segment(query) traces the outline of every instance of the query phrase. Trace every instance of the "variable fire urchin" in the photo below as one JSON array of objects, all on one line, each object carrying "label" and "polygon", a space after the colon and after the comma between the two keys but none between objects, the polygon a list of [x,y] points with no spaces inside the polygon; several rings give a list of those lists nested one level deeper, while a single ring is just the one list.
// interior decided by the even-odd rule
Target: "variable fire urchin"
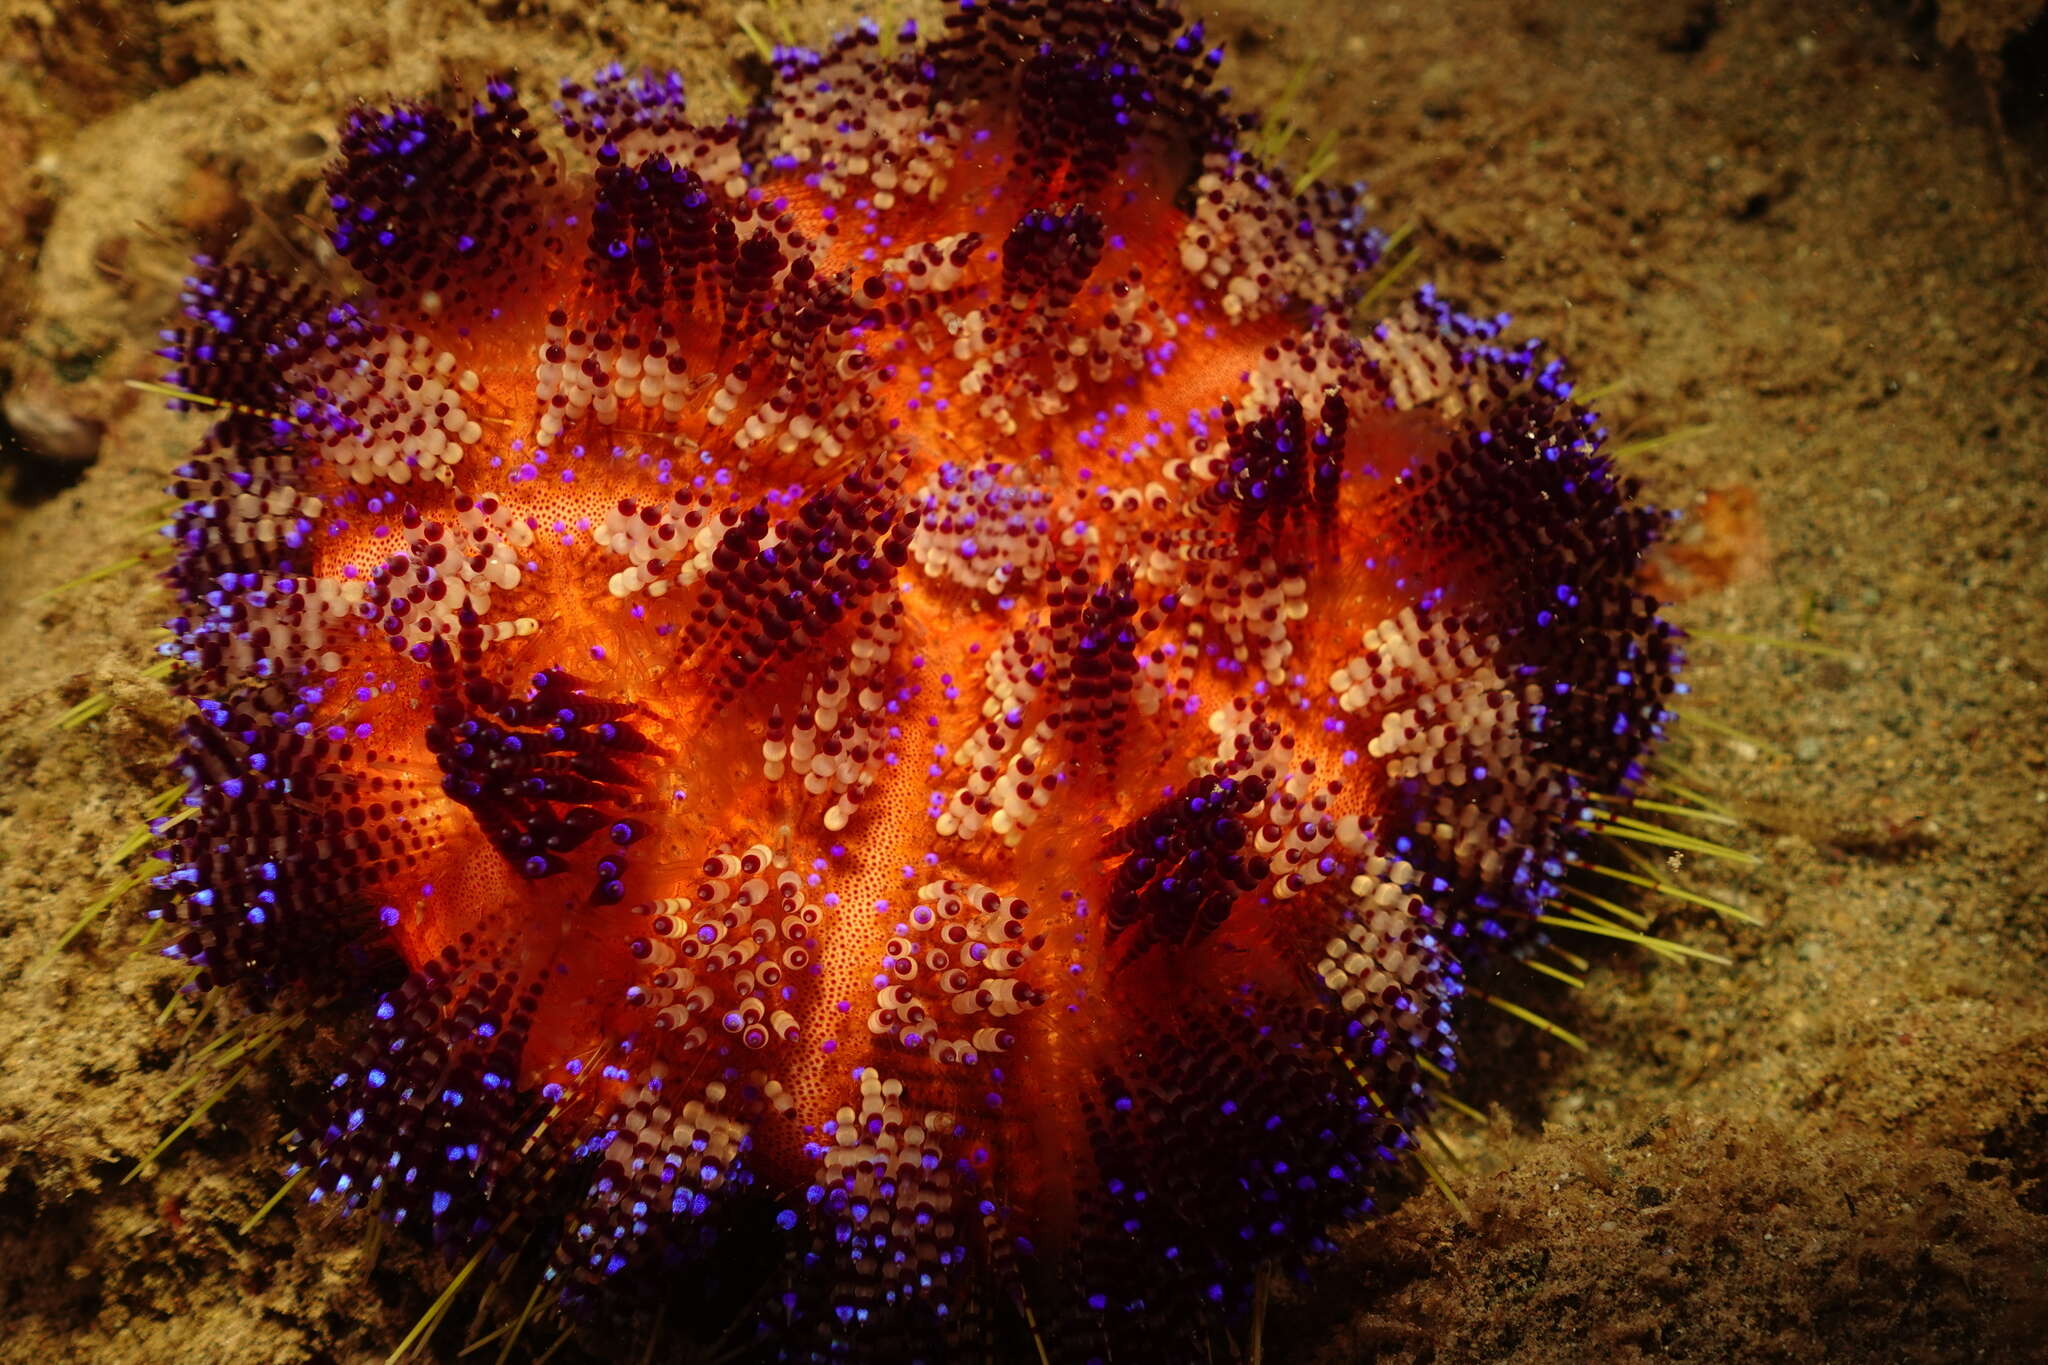
[{"label": "variable fire urchin", "polygon": [[1600,802],[1626,801],[1667,718],[1678,640],[1637,581],[1660,521],[1599,453],[1603,432],[1553,360],[1420,291],[1379,321],[1354,319],[1381,254],[1354,190],[1299,183],[1265,163],[1211,81],[1220,53],[1150,0],[1014,0],[964,5],[930,38],[855,29],[820,52],[778,50],[766,100],[741,118],[692,123],[677,79],[612,71],[562,90],[553,140],[500,81],[453,109],[413,102],[351,114],[329,175],[333,282],[203,261],[166,347],[172,383],[220,416],[176,478],[173,655],[191,710],[175,765],[187,787],[154,906],[195,983],[257,1009],[315,1001],[360,1009],[300,1158],[312,1201],[413,1227],[467,1265],[531,1264],[563,1310],[610,1321],[657,1304],[671,1333],[792,1360],[1196,1360],[1247,1312],[1262,1268],[1300,1266],[1395,1184],[1435,1073],[1457,1070],[1468,980],[1530,954]]}]

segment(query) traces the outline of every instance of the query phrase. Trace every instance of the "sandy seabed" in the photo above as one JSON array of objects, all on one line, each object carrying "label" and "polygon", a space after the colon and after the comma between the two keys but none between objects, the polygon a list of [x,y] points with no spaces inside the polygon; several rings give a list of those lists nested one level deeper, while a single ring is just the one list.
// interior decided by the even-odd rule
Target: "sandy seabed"
[{"label": "sandy seabed", "polygon": [[[1661,903],[1662,933],[1735,960],[1726,968],[1603,952],[1581,993],[1533,980],[1518,997],[1593,1042],[1583,1056],[1505,1018],[1467,1021],[1474,1072],[1458,1092],[1488,1116],[1443,1123],[1462,1166],[1440,1158],[1464,1210],[1427,1186],[1344,1236],[1334,1265],[1275,1300],[1262,1345],[1266,1361],[2035,1361],[2048,1334],[2048,858],[2048,554],[2047,29],[2037,0],[1972,5],[1468,0],[1446,3],[1196,6],[1234,51],[1229,79],[1254,108],[1303,70],[1297,155],[1333,131],[1338,175],[1365,177],[1383,226],[1411,225],[1422,276],[1567,352],[1653,499],[1695,514],[1663,571],[1696,644],[1693,716],[1673,753],[1747,821],[1735,841],[1766,859],[1756,871],[1688,861],[1679,875],[1764,921],[1754,929]],[[814,41],[851,14],[829,5],[418,0],[362,10],[253,0],[0,4],[0,575],[0,1362],[381,1361],[447,1274],[398,1238],[379,1247],[293,1204],[238,1232],[277,1185],[296,1059],[258,1069],[155,1168],[122,1179],[185,1112],[186,1007],[159,1026],[175,973],[137,945],[137,893],[47,963],[46,950],[126,870],[109,859],[158,790],[178,708],[145,673],[164,603],[137,571],[50,595],[50,589],[143,548],[168,472],[198,430],[132,389],[195,249],[321,270],[319,173],[342,108],[512,69],[531,100],[607,61],[679,67],[708,106],[735,108],[757,73],[738,16]],[[95,694],[106,714],[69,730],[51,722]]]}]

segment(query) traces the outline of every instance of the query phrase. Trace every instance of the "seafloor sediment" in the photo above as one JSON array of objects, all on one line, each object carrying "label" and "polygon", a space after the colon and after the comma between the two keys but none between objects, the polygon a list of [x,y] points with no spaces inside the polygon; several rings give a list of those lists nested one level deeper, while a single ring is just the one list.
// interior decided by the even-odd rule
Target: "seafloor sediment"
[{"label": "seafloor sediment", "polygon": [[[1665,572],[1696,645],[1696,716],[1753,738],[1692,724],[1674,756],[1748,821],[1737,841],[1768,858],[1756,872],[1686,863],[1679,875],[1765,919],[1753,930],[1663,904],[1665,933],[1736,960],[1725,969],[1602,952],[1584,992],[1532,984],[1521,998],[1594,1042],[1583,1056],[1506,1019],[1469,1022],[1476,1076],[1458,1092],[1490,1117],[1443,1124],[1463,1170],[1439,1160],[1465,1211],[1428,1189],[1356,1231],[1320,1280],[1277,1299],[1262,1342],[1266,1360],[2032,1359],[2048,1310],[2048,1010],[2041,1002],[2048,755],[2043,718],[2048,290],[2041,263],[2048,120],[2026,77],[2025,15],[1878,4],[1354,4],[1297,13],[1268,5],[1207,6],[1245,103],[1270,106],[1300,69],[1298,156],[1334,132],[1337,174],[1367,178],[1384,226],[1414,225],[1415,273],[1555,341],[1572,359],[1654,497],[1697,514]],[[108,856],[157,790],[177,708],[144,673],[161,604],[138,572],[45,594],[133,551],[194,428],[132,390],[195,248],[321,270],[319,171],[339,109],[509,67],[532,93],[610,60],[679,66],[705,101],[736,106],[759,71],[737,20],[815,38],[841,14],[826,5],[417,3],[346,19],[262,0],[172,6],[0,4],[0,355],[8,387],[0,546],[0,1361],[381,1360],[430,1300],[442,1273],[410,1247],[291,1208],[237,1231],[275,1187],[294,1059],[257,1071],[153,1171],[121,1179],[184,1112],[181,1015],[158,1027],[172,972],[137,954],[133,895],[47,965],[44,951],[120,873]],[[73,729],[50,722],[95,693],[107,712]]]}]

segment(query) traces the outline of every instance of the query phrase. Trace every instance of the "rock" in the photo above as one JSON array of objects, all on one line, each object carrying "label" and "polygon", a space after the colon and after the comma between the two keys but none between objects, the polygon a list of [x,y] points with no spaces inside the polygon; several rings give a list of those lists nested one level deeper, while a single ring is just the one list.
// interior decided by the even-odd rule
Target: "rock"
[{"label": "rock", "polygon": [[6,422],[21,443],[40,456],[61,461],[89,461],[96,458],[105,426],[100,420],[77,411],[66,386],[49,366],[30,359],[0,403]]}]

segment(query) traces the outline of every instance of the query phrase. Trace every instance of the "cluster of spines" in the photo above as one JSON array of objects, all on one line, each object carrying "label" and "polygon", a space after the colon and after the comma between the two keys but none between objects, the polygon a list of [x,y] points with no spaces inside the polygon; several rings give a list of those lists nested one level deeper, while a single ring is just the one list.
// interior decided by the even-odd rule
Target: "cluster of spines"
[{"label": "cluster of spines", "polygon": [[552,1270],[577,1290],[599,1286],[648,1254],[651,1240],[704,1257],[718,1241],[719,1212],[754,1182],[748,1159],[752,1141],[747,1111],[786,1102],[777,1083],[763,1079],[742,1087],[715,1079],[693,1094],[679,1084],[671,1094],[668,1070],[658,1062],[650,1066],[644,1079],[624,1089],[595,1133],[580,1147],[584,1158],[595,1162],[586,1191],[566,1216],[566,1233],[556,1245]]},{"label": "cluster of spines", "polygon": [[[449,291],[448,303],[460,302],[457,290],[473,277],[469,266],[499,260],[533,241],[544,229],[534,197],[548,162],[510,84],[494,78],[463,117],[424,104],[356,111],[344,123],[337,173],[330,178],[331,244],[362,278],[386,293]],[[442,230],[452,221],[463,229],[451,235]]]},{"label": "cluster of spines", "polygon": [[940,96],[959,100],[1000,88],[1022,133],[1025,160],[1043,179],[1062,178],[1079,193],[1100,190],[1127,151],[1150,140],[1164,155],[1198,155],[1227,147],[1241,123],[1227,111],[1212,78],[1223,57],[1220,48],[1207,47],[1202,24],[1183,25],[1179,15],[1162,6],[1106,0],[995,0],[947,15],[944,35],[927,45],[924,58]]},{"label": "cluster of spines", "polygon": [[629,942],[631,957],[648,968],[646,977],[625,989],[624,999],[650,1011],[653,1029],[676,1035],[680,1051],[697,1051],[721,1033],[756,1053],[774,1040],[794,1041],[798,1024],[786,1007],[785,981],[795,981],[818,960],[820,947],[815,933],[824,913],[797,873],[776,867],[773,852],[762,844],[737,852],[721,852],[706,860],[691,895],[665,898],[634,907],[646,927]]},{"label": "cluster of spines", "polygon": [[1185,944],[1208,936],[1222,925],[1240,898],[1266,879],[1270,865],[1246,849],[1249,839],[1243,816],[1261,805],[1267,791],[1263,778],[1234,779],[1211,776],[1200,779],[1111,839],[1108,846],[1123,855],[1111,884],[1105,914],[1112,937],[1138,927],[1143,943]]},{"label": "cluster of spines", "polygon": [[537,988],[522,989],[516,977],[477,968],[468,960],[476,944],[452,945],[380,1001],[349,1066],[333,1078],[327,1118],[318,1130],[311,1200],[354,1209],[372,1205],[383,1217],[435,1229],[490,1228],[497,1220],[492,1198],[495,1186],[522,1178],[511,1143],[526,1104],[516,1088],[524,1041],[539,999]]},{"label": "cluster of spines", "polygon": [[847,828],[880,773],[896,762],[899,727],[892,723],[880,685],[903,626],[903,604],[893,592],[876,604],[863,607],[853,622],[853,637],[844,653],[832,655],[792,719],[786,720],[779,706],[771,710],[762,746],[763,776],[775,783],[790,775],[809,797],[831,797],[818,819],[824,830],[836,834]]},{"label": "cluster of spines", "polygon": [[964,885],[949,878],[922,886],[917,900],[884,948],[877,976],[876,1006],[866,1021],[870,1032],[941,1064],[975,1065],[980,1059],[1009,1051],[1015,1045],[1012,1018],[1045,1003],[1045,994],[1022,977],[1023,969],[1045,945],[1045,936],[1028,928],[1029,909],[1024,902],[981,884]]},{"label": "cluster of spines", "polygon": [[472,677],[456,691],[449,678],[447,692],[437,703],[424,740],[443,770],[442,792],[473,815],[480,832],[528,881],[551,877],[566,870],[565,858],[604,828],[616,851],[599,860],[590,905],[616,904],[622,897],[628,849],[647,828],[623,812],[634,804],[635,762],[653,748],[629,720],[633,706],[592,697],[573,679],[556,669],[535,674],[522,697],[485,678]]},{"label": "cluster of spines", "polygon": [[1233,404],[1223,408],[1224,450],[1196,458],[1196,475],[1215,479],[1199,503],[1206,510],[1236,509],[1242,528],[1283,522],[1313,508],[1327,518],[1336,504],[1349,411],[1342,392],[1332,385],[1313,409],[1285,387],[1270,408],[1241,423]]},{"label": "cluster of spines", "polygon": [[409,870],[427,843],[423,823],[431,821],[418,789],[401,778],[378,775],[358,784],[344,776],[343,765],[377,755],[372,734],[318,717],[325,683],[243,685],[216,696],[198,695],[172,766],[187,788],[185,803],[195,814],[156,856],[170,867],[152,881],[165,898],[149,912],[172,930],[165,954],[196,968],[198,988],[240,987],[262,1002],[284,988],[318,980],[337,993],[359,988],[388,971],[392,954],[377,936],[396,923],[400,911],[373,899],[376,888]]},{"label": "cluster of spines", "polygon": [[969,1348],[981,1305],[975,1295],[958,1293],[972,1282],[973,1270],[966,1262],[974,1198],[985,1209],[972,1163],[958,1152],[968,1133],[953,1113],[915,1104],[915,1088],[871,1065],[854,1070],[857,1094],[824,1123],[806,1151],[816,1163],[804,1196],[813,1213],[808,1245],[798,1255],[799,1276],[785,1298],[797,1323],[790,1343],[800,1359],[830,1359],[858,1340],[862,1352],[893,1352],[903,1359],[938,1361]]},{"label": "cluster of spines", "polygon": [[994,461],[970,470],[948,462],[931,475],[914,499],[921,518],[910,551],[927,577],[947,579],[963,587],[1003,599],[1012,588],[1027,589],[1041,579],[1056,555],[1056,530],[1049,516],[1055,498],[1048,488],[1006,480],[1007,465]]},{"label": "cluster of spines", "polygon": [[1153,608],[1139,603],[1133,568],[1120,563],[1102,583],[1091,583],[1081,571],[1046,570],[1042,612],[992,652],[986,667],[983,723],[954,753],[954,762],[966,771],[966,781],[947,796],[931,794],[935,828],[940,837],[972,840],[986,828],[1014,848],[1063,784],[1076,774],[1101,772],[1115,766],[1127,727],[1160,707],[1161,656],[1138,649],[1175,605],[1170,595]]},{"label": "cluster of spines", "polygon": [[862,639],[875,640],[889,614],[888,586],[896,570],[907,562],[918,513],[900,508],[894,496],[900,476],[872,477],[856,469],[807,498],[791,515],[775,521],[765,505],[756,506],[730,524],[712,554],[703,582],[704,605],[693,610],[682,635],[684,649],[718,658],[719,700],[727,700],[772,666],[799,658],[850,616],[861,617]]},{"label": "cluster of spines", "polygon": [[1247,1310],[1252,1287],[1245,1265],[1295,1266],[1317,1251],[1322,1230],[1370,1211],[1383,1164],[1392,1163],[1411,1145],[1408,1096],[1378,1099],[1331,1057],[1354,1055],[1377,1070],[1363,1032],[1350,1039],[1337,1013],[1248,990],[1233,1001],[1191,1004],[1159,1041],[1097,1078],[1083,1112],[1087,1147],[1100,1178],[1079,1190],[1076,1280],[1083,1287],[1050,1328],[1058,1347],[1078,1360],[1108,1359],[1125,1342],[1144,1339],[1164,1359],[1199,1359],[1203,1340]]}]

